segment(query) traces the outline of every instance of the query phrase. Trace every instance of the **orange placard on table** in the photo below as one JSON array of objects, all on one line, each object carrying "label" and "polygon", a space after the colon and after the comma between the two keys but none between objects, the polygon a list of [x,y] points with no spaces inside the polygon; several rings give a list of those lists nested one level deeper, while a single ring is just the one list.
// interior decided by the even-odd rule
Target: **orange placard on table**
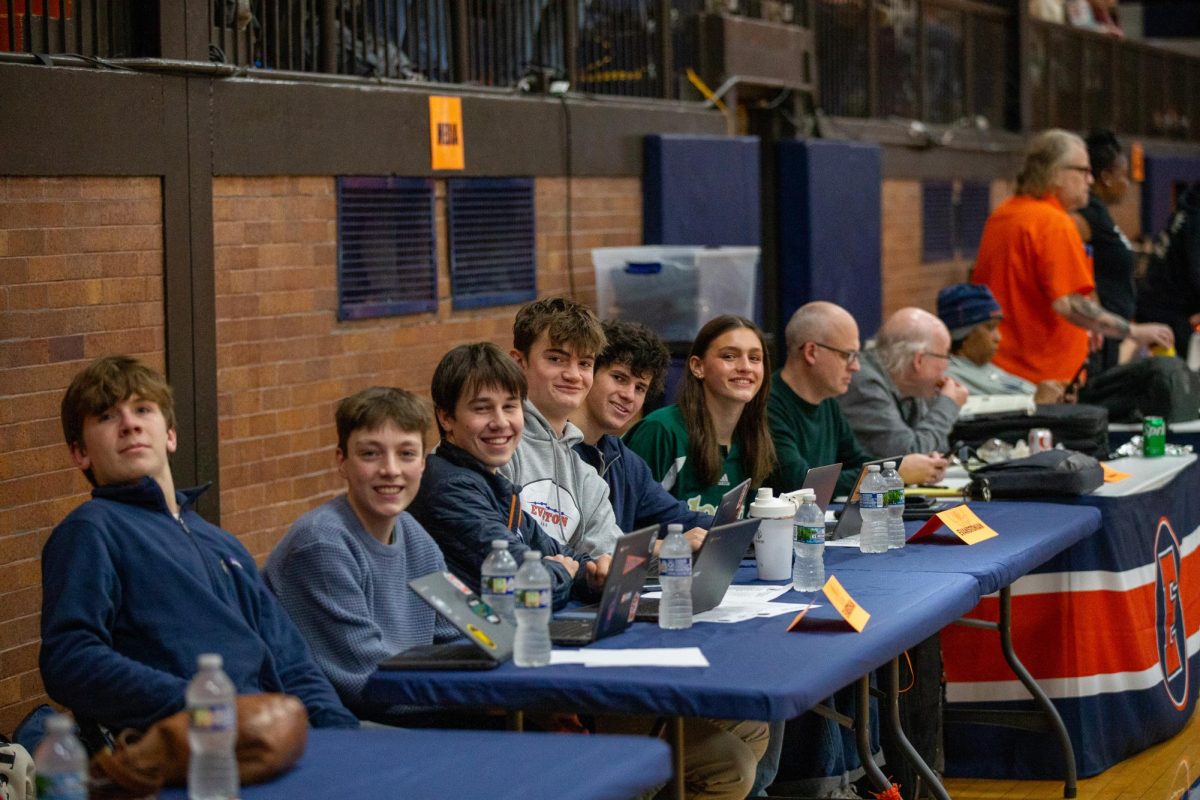
[{"label": "orange placard on table", "polygon": [[1132,474],[1119,471],[1103,462],[1100,462],[1103,472],[1103,482],[1110,483],[1121,481],[1129,478]]},{"label": "orange placard on table", "polygon": [[940,512],[932,517],[915,533],[907,541],[913,542],[931,535],[944,525],[964,543],[972,545],[998,535],[996,531],[983,522],[967,504],[962,504]]},{"label": "orange placard on table", "polygon": [[[830,576],[823,587],[822,592],[842,618],[855,632],[861,632],[870,618],[870,614],[855,601],[840,583],[835,576]],[[811,602],[796,615],[787,628],[789,632],[799,629],[808,610],[815,604]]]},{"label": "orange placard on table", "polygon": [[465,148],[462,122],[461,97],[429,96],[429,105],[431,157],[431,167],[435,170],[463,170],[465,166]]}]

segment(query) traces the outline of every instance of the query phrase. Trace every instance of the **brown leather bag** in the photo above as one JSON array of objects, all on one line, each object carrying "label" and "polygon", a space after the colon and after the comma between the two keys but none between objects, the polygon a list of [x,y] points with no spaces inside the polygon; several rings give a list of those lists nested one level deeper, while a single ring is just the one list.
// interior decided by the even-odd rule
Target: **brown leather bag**
[{"label": "brown leather bag", "polygon": [[[237,696],[237,756],[241,785],[250,785],[265,781],[290,769],[303,754],[307,740],[308,722],[306,710],[298,699],[289,695],[269,693]],[[91,761],[91,774],[102,782],[107,779],[136,797],[152,795],[165,785],[182,786],[186,784],[189,756],[187,711],[181,711],[154,724],[143,734],[133,730],[125,730],[117,737],[115,749],[100,751]]]}]

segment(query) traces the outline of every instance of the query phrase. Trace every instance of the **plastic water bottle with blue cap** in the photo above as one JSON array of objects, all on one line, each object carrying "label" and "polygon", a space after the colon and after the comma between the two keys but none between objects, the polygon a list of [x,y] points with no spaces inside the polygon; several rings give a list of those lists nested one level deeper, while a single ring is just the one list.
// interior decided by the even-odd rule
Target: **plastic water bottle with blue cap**
[{"label": "plastic water bottle with blue cap", "polygon": [[515,613],[517,628],[514,645],[513,661],[517,667],[536,667],[549,665],[551,656],[551,642],[549,632],[549,623],[551,615],[551,582],[549,573],[541,561],[542,555],[540,551],[530,550],[524,553],[523,562],[515,577]]},{"label": "plastic water bottle with blue cap", "polygon": [[869,464],[868,473],[860,487],[859,504],[862,521],[860,536],[860,550],[864,553],[879,553],[886,552],[888,548],[888,513],[886,505],[886,495],[887,489],[878,464]]}]

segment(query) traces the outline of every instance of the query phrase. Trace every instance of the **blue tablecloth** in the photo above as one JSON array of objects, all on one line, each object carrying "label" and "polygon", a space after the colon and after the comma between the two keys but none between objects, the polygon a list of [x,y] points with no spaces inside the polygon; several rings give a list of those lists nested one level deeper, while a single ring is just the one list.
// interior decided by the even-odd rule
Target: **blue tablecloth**
[{"label": "blue tablecloth", "polygon": [[[981,594],[986,595],[1011,584],[1072,545],[1090,536],[1100,529],[1101,515],[1099,509],[1049,503],[1019,502],[969,503],[973,511],[1000,535],[971,546],[965,545],[943,527],[938,534],[884,554],[863,554],[856,548],[826,547],[826,566],[837,571],[862,569],[880,572],[947,572],[968,575],[978,580]],[[924,522],[908,522],[905,526],[910,537]]]},{"label": "blue tablecloth", "polygon": [[[288,800],[311,797],[342,797],[357,800],[432,800],[436,798],[474,798],[524,800],[552,795],[557,800],[626,800],[670,780],[670,752],[665,742],[641,737],[615,736],[570,736],[551,734],[437,730],[368,729],[359,731],[312,730],[304,756],[293,770],[269,783],[242,788],[242,800]],[[163,800],[186,800],[185,789],[166,789],[158,795]]]},{"label": "blue tablecloth", "polygon": [[[872,573],[850,570],[839,577],[849,592],[872,616],[863,633],[829,630],[786,632],[791,615],[730,624],[699,623],[685,631],[663,631],[653,624],[635,623],[625,633],[591,645],[598,648],[700,647],[711,664],[706,668],[589,668],[571,664],[524,670],[508,663],[490,671],[378,671],[369,681],[365,694],[375,702],[452,706],[485,706],[530,710],[567,710],[587,713],[620,712],[765,720],[791,719],[945,626],[975,606],[979,597],[978,581],[964,575],[896,572],[883,581]],[[834,614],[827,604],[809,613],[816,620],[833,618]],[[781,602],[804,602],[809,596],[788,591]]]}]

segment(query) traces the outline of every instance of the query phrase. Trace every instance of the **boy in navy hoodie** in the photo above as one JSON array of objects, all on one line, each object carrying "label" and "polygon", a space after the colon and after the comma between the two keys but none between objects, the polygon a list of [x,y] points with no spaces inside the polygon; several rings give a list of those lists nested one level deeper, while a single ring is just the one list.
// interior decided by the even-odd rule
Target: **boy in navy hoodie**
[{"label": "boy in navy hoodie", "polygon": [[639,415],[647,398],[662,393],[670,353],[657,335],[643,324],[625,321],[607,321],[602,324],[607,343],[595,360],[593,382],[584,402],[569,418],[583,434],[583,439],[572,448],[604,478],[609,487],[609,499],[621,530],[635,530],[651,524],[681,523],[694,550],[698,548],[712,522],[712,516],[691,510],[686,503],[675,498],[655,480],[646,462],[623,443],[619,436]]},{"label": "boy in navy hoodie", "polygon": [[91,498],[73,511],[55,528],[42,553],[43,586],[41,672],[49,696],[71,710],[82,723],[96,723],[113,730],[145,727],[184,708],[186,687],[202,653],[221,653],[226,671],[239,693],[286,692],[302,700],[314,727],[354,727],[358,724],[312,659],[303,639],[259,576],[253,557],[234,537],[203,519],[191,506],[206,487],[176,491],[168,459],[178,446],[171,389],[158,373],[129,356],[114,356],[98,359],[74,377],[62,401],[61,414],[65,438],[73,461],[95,486]]}]

